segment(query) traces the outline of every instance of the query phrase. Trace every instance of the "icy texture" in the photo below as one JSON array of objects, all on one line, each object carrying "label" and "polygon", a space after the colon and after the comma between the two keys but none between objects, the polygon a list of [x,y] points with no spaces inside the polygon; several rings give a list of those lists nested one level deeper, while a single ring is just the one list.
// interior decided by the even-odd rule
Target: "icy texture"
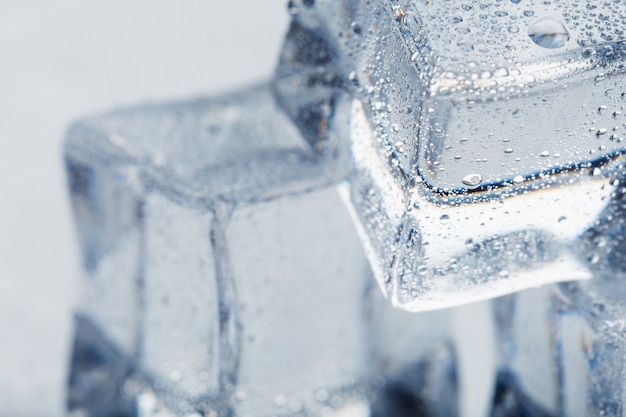
[{"label": "icy texture", "polygon": [[594,415],[623,415],[626,402],[625,364],[626,358],[626,336],[623,281],[624,277],[623,273],[608,282],[581,285],[571,284],[563,284],[553,299],[553,331],[558,361],[559,377],[562,382],[560,395],[562,403],[563,415],[579,416]]},{"label": "icy texture", "polygon": [[[335,186],[347,173],[334,159],[316,154],[276,106],[268,88],[263,86],[215,99],[131,108],[87,119],[71,127],[66,145],[66,158],[72,198],[81,244],[84,273],[79,299],[68,402],[74,416],[261,416],[337,415],[350,412],[376,416],[405,415],[404,406],[435,416],[446,416],[456,410],[456,365],[454,343],[444,311],[422,319],[406,314],[398,321],[375,285],[357,233]],[[395,326],[403,325],[402,342],[380,343]]]},{"label": "icy texture", "polygon": [[[562,416],[589,416],[593,415],[620,416],[624,413],[626,387],[625,382],[626,338],[625,315],[623,303],[623,273],[607,280],[599,279],[578,284],[572,283],[562,284],[519,294],[495,301],[497,322],[499,327],[501,370],[494,403],[494,415]],[[501,384],[505,381],[512,389],[504,390]]]},{"label": "icy texture", "polygon": [[491,415],[495,417],[508,416],[546,417],[559,415],[559,381],[550,328],[550,305],[553,292],[550,286],[539,289],[528,290],[493,300],[492,305],[497,337],[497,347],[498,369]]},{"label": "icy texture", "polygon": [[[575,248],[600,218],[619,186],[615,176],[624,171],[624,57],[625,3],[598,1],[421,1],[321,1],[291,3],[294,16],[273,87],[281,103],[307,138],[320,152],[344,156],[349,136],[351,161],[357,169],[343,195],[351,204],[377,280],[394,305],[414,311],[445,307],[500,295],[551,282],[591,277],[585,258]],[[328,133],[348,130],[350,134],[333,137]]]}]

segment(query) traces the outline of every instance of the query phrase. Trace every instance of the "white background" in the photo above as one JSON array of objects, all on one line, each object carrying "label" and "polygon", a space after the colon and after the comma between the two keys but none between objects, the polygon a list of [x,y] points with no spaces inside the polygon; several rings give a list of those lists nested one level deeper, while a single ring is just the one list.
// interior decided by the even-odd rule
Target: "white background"
[{"label": "white background", "polygon": [[62,160],[62,141],[65,129],[71,121],[84,115],[138,102],[167,100],[227,91],[271,76],[288,22],[285,0],[249,0],[229,1],[207,0],[22,0],[0,2],[0,417],[43,417],[63,415],[66,376],[71,332],[71,305],[78,276],[77,250],[65,182]]}]

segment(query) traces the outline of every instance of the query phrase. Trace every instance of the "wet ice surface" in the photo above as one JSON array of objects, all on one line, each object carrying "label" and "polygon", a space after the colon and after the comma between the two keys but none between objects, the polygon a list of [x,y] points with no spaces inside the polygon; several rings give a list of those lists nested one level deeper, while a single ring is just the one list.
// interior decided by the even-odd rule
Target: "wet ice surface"
[{"label": "wet ice surface", "polygon": [[[441,2],[417,1],[387,4],[382,2],[340,4],[323,1],[297,10],[277,74],[278,98],[291,114],[317,115],[304,121],[349,129],[351,160],[356,170],[342,196],[350,202],[375,275],[393,304],[414,311],[451,306],[556,281],[586,278],[592,275],[575,248],[584,232],[599,223],[621,191],[621,174],[624,170],[623,111],[624,4],[596,2]],[[311,140],[324,150],[333,142],[320,131]],[[307,55],[292,53],[307,46],[311,37],[317,41]],[[316,100],[296,100],[309,92],[315,94]]]}]

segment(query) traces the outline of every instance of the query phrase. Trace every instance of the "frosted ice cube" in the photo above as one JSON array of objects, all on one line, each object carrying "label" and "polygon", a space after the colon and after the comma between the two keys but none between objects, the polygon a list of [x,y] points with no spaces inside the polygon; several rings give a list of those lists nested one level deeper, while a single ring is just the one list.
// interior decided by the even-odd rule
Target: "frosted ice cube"
[{"label": "frosted ice cube", "polygon": [[[592,275],[579,254],[571,249],[594,224],[620,187],[616,176],[624,170],[624,58],[626,51],[623,42],[625,4],[621,3],[534,1],[516,2],[485,1],[479,3],[417,1],[411,2],[320,1],[297,6],[275,81],[275,92],[303,132],[312,132],[311,125],[319,127],[308,139],[324,152],[334,151],[341,156],[350,136],[350,156],[357,169],[343,195],[352,205],[371,263],[381,287],[395,305],[414,311],[443,307],[484,299],[555,281],[586,278]],[[326,126],[350,133],[329,137]]]},{"label": "frosted ice cube", "polygon": [[[71,193],[83,256],[84,272],[79,299],[69,393],[69,408],[79,415],[104,416],[115,414],[161,417],[207,415],[319,415],[361,408],[384,417],[400,405],[385,380],[414,368],[414,382],[404,397],[440,410],[442,401],[433,393],[455,393],[453,341],[445,325],[446,313],[432,314],[424,324],[405,329],[406,337],[421,343],[412,347],[412,355],[378,346],[379,332],[386,332],[391,307],[372,285],[371,273],[356,231],[335,186],[348,174],[337,158],[317,156],[276,106],[268,88],[261,86],[235,95],[170,104],[141,106],[89,118],[71,128],[65,148]],[[444,407],[455,407],[456,401],[446,396]],[[390,361],[395,364],[392,370],[385,368]]]}]

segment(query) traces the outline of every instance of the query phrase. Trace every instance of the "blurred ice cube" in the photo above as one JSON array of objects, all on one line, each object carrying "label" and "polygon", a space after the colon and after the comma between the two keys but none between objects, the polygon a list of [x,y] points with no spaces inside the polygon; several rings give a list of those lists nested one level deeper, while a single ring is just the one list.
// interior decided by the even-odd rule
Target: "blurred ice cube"
[{"label": "blurred ice cube", "polygon": [[[428,318],[410,317],[413,327],[404,326],[405,349],[389,349],[397,344],[379,345],[382,334],[408,320],[390,321],[391,307],[372,284],[372,276],[356,231],[335,186],[348,174],[337,158],[317,155],[277,107],[266,85],[218,98],[131,108],[85,119],[71,128],[65,148],[70,187],[81,244],[84,274],[79,298],[68,402],[73,415],[101,416],[122,415],[152,417],[210,415],[222,416],[327,415],[363,409],[386,416],[399,407],[397,395],[433,410],[455,410],[456,390],[454,340],[446,324],[447,313],[432,313]],[[446,393],[444,403],[437,393]]]}]

